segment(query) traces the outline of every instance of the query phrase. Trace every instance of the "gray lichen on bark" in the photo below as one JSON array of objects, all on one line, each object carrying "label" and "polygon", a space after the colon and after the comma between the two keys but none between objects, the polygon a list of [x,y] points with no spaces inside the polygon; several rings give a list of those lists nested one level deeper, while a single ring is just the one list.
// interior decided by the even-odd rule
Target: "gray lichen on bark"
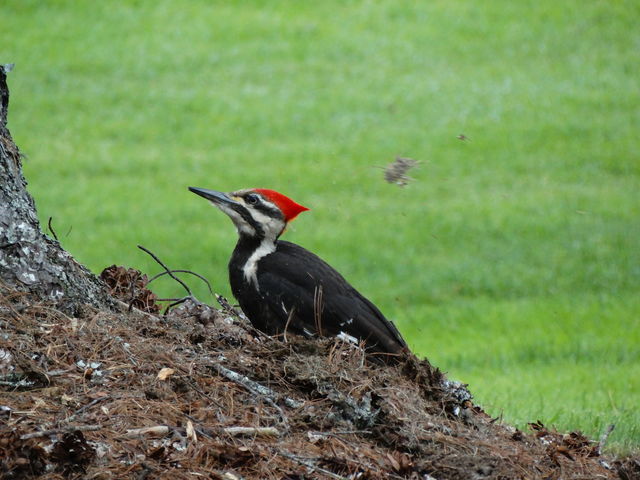
[{"label": "gray lichen on bark", "polygon": [[111,307],[115,304],[107,292],[106,285],[62,248],[58,242],[47,237],[41,230],[33,199],[26,189],[27,183],[22,172],[21,155],[7,127],[9,99],[5,67],[0,64],[0,266],[0,282],[17,290],[30,292],[42,299],[54,301],[60,307],[69,312],[73,312],[83,304],[91,304],[97,307]]}]

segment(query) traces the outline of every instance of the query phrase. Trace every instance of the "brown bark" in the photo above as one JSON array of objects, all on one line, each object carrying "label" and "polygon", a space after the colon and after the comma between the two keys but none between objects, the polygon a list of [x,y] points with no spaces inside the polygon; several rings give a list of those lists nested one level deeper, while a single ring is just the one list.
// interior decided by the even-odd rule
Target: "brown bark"
[{"label": "brown bark", "polygon": [[27,183],[22,172],[21,156],[18,148],[15,144],[7,127],[9,99],[9,92],[6,80],[7,67],[0,65],[0,264],[0,282],[19,290],[34,293],[39,299],[55,301],[64,311],[73,312],[81,305],[87,303],[99,307],[109,307],[113,305],[113,301],[107,292],[106,285],[62,248],[58,242],[46,236],[42,231],[38,220],[34,201],[27,191]]}]

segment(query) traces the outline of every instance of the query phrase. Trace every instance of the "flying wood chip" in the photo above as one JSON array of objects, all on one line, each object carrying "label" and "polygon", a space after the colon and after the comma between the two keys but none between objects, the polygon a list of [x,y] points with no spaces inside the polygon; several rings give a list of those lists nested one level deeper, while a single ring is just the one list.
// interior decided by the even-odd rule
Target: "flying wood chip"
[{"label": "flying wood chip", "polygon": [[416,166],[419,162],[410,158],[396,157],[395,161],[390,164],[385,168],[384,177],[387,182],[396,184],[401,187],[405,186],[413,179],[405,174],[411,169]]}]

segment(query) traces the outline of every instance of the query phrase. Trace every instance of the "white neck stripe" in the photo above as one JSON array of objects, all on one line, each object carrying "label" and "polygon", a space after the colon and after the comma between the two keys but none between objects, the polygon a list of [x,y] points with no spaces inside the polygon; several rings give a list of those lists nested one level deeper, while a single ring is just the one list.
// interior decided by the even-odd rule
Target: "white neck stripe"
[{"label": "white neck stripe", "polygon": [[257,279],[257,265],[260,259],[274,252],[276,248],[275,242],[271,239],[265,238],[258,247],[247,260],[242,269],[245,280],[250,283],[253,282],[259,291],[259,287]]}]

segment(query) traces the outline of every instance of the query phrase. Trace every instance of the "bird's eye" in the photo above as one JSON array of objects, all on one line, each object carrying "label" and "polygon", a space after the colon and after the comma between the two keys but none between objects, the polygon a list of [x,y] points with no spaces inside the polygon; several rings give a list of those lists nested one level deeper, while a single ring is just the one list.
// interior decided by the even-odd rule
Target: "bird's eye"
[{"label": "bird's eye", "polygon": [[254,194],[249,194],[251,195],[247,195],[245,198],[246,203],[250,205],[255,205],[257,204],[259,200],[258,195]]}]

